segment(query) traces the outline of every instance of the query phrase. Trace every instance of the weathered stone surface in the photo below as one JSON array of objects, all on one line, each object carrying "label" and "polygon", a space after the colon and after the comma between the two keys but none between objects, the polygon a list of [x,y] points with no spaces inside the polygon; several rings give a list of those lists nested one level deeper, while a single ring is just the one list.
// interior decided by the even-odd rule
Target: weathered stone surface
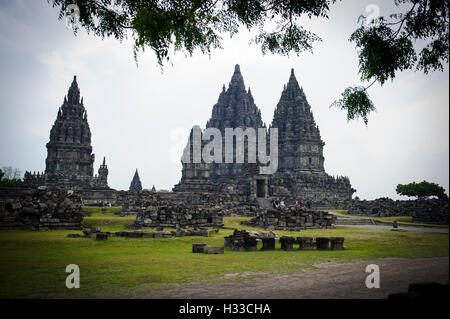
[{"label": "weathered stone surface", "polygon": [[81,198],[79,194],[74,192],[68,193],[66,190],[53,188],[40,189],[12,188],[0,188],[0,229],[29,229],[33,230],[46,229],[81,229],[82,216],[81,207]]},{"label": "weathered stone surface", "polygon": [[204,246],[203,248],[203,252],[207,254],[223,254],[224,252],[224,247],[222,246]]},{"label": "weathered stone surface", "polygon": [[296,207],[289,207],[284,210],[269,209],[244,224],[251,226],[268,228],[269,227],[274,227],[274,229],[298,231],[299,229],[314,228],[331,228],[331,225],[335,223],[336,218],[332,215],[326,212],[309,210],[304,208]]},{"label": "weathered stone surface", "polygon": [[374,200],[350,201],[345,207],[348,211],[349,215],[360,216],[388,217],[393,216],[413,216],[413,222],[419,223],[442,224],[449,225],[449,199],[429,199],[407,200],[393,200],[389,198],[381,198]]},{"label": "weathered stone surface", "polygon": [[299,250],[312,250],[313,237],[297,237],[297,241],[299,245]]},{"label": "weathered stone surface", "polygon": [[253,236],[251,236],[249,232],[245,230],[240,231],[238,230],[234,230],[234,234],[224,238],[225,245],[223,246],[230,248],[234,251],[256,251],[257,249],[257,238]]},{"label": "weathered stone surface", "polygon": [[280,236],[281,249],[287,251],[294,250],[293,245],[295,241],[294,237],[286,236],[282,236],[281,238]]},{"label": "weathered stone surface", "polygon": [[263,245],[261,249],[261,251],[268,251],[275,250],[275,238],[262,238],[262,241]]},{"label": "weathered stone surface", "polygon": [[108,234],[106,233],[96,233],[96,237],[94,237],[98,240],[104,240],[108,239]]},{"label": "weathered stone surface", "polygon": [[331,250],[344,250],[344,237],[331,237],[330,240],[331,246]]},{"label": "weathered stone surface", "polygon": [[330,239],[326,237],[320,237],[316,238],[316,246],[317,250],[329,250],[330,248]]},{"label": "weathered stone surface", "polygon": [[192,252],[195,253],[203,253],[204,251],[205,246],[206,248],[206,244],[192,244]]},{"label": "weathered stone surface", "polygon": [[[222,216],[219,214],[217,209],[204,208],[193,206],[187,206],[183,204],[174,204],[170,205],[163,205],[156,207],[150,207],[137,213],[134,226],[139,228],[146,227],[144,228],[159,227],[177,227],[177,225],[181,227],[219,227],[223,226]],[[208,231],[200,233],[201,236],[209,235]]]}]

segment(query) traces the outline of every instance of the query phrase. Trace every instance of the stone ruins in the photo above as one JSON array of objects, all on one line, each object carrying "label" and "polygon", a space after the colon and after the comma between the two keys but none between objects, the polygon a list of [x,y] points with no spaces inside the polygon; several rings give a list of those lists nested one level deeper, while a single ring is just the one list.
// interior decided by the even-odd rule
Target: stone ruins
[{"label": "stone ruins", "polygon": [[[105,157],[94,177],[94,156],[91,144],[91,134],[87,118],[87,112],[75,76],[63,103],[57,113],[57,117],[51,129],[47,150],[46,168],[44,173],[25,172],[22,188],[0,188],[0,228],[51,229],[79,229],[82,225],[81,205],[94,205],[100,201],[123,207],[122,215],[136,215],[135,228],[150,227],[201,227],[221,227],[223,216],[237,215],[253,217],[249,225],[274,229],[330,228],[335,222],[334,217],[317,209],[328,208],[350,209],[349,214],[369,214],[375,216],[395,216],[413,212],[415,222],[448,223],[448,200],[406,201],[400,203],[391,200],[355,201],[351,199],[354,190],[347,177],[332,177],[325,172],[323,150],[324,144],[307,99],[292,70],[275,110],[272,122],[268,128],[262,121],[260,111],[256,105],[250,89],[246,89],[238,64],[227,89],[224,85],[217,102],[213,107],[211,117],[206,125],[206,129],[215,128],[225,137],[225,129],[262,129],[266,134],[266,146],[269,151],[271,129],[278,128],[278,170],[273,174],[260,174],[260,164],[248,160],[248,137],[243,148],[245,161],[236,164],[237,154],[233,153],[233,163],[217,162],[193,162],[193,139],[195,130],[202,132],[198,126],[193,128],[183,155],[181,181],[169,192],[157,192],[154,186],[151,191],[143,190],[137,168],[128,191],[118,191],[108,187],[108,170]],[[286,210],[273,210],[269,200],[285,200]],[[315,209],[293,207],[294,201],[301,200]],[[140,236],[138,232],[128,236]]]},{"label": "stone ruins", "polygon": [[[173,188],[174,192],[204,192],[238,194],[245,195],[249,201],[258,198],[282,198],[291,202],[298,200],[310,201],[316,206],[328,206],[332,203],[349,201],[354,191],[347,177],[332,177],[325,172],[323,151],[324,143],[321,138],[319,129],[315,122],[310,106],[302,89],[299,86],[292,69],[289,80],[282,92],[280,100],[275,110],[273,121],[269,128],[278,128],[278,169],[274,175],[261,175],[257,164],[249,163],[247,159],[244,163],[209,162],[193,163],[193,135],[192,131],[184,153],[191,155],[188,162],[182,162],[182,180]],[[236,66],[228,88],[224,85],[217,102],[213,107],[211,117],[207,123],[205,128],[218,128],[224,137],[226,128],[258,129],[266,127],[261,118],[261,113],[255,103],[250,89],[246,90],[239,65]],[[244,150],[248,150],[246,143]]]}]

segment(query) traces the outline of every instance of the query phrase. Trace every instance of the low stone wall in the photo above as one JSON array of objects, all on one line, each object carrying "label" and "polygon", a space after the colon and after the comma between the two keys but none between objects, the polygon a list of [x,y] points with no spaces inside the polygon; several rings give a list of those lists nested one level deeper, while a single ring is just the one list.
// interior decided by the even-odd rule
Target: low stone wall
[{"label": "low stone wall", "polygon": [[99,189],[87,189],[80,191],[80,192],[82,199],[82,204],[86,206],[98,204],[100,201],[104,203],[108,202],[112,204],[112,206],[120,206],[120,205],[117,200],[118,191],[117,191],[113,189],[105,189],[107,190]]},{"label": "low stone wall", "polygon": [[413,216],[413,222],[421,223],[444,224],[449,224],[449,199],[429,199],[407,200],[393,200],[389,198],[380,198],[378,199],[369,201],[365,200],[359,201],[353,201],[349,203],[347,208],[349,215],[360,216],[386,217],[393,216]]},{"label": "low stone wall", "polygon": [[211,208],[217,211],[222,211],[222,215],[229,215],[234,213],[246,216],[256,216],[256,203],[252,203],[246,202],[246,197],[226,194],[192,193],[173,192],[167,193],[162,193],[147,191],[119,191],[117,194],[117,205],[121,205],[123,210],[123,215],[135,215],[141,212],[145,212],[150,207],[178,206]]},{"label": "low stone wall", "polygon": [[276,230],[296,230],[310,228],[331,228],[332,224],[336,224],[336,218],[332,215],[326,212],[309,210],[304,208],[289,207],[282,211],[280,210],[270,209],[247,222],[246,224],[250,226],[267,228],[272,227]]},{"label": "low stone wall", "polygon": [[36,230],[59,229],[81,229],[82,216],[81,209],[81,198],[80,194],[72,191],[50,188],[42,186],[35,189],[17,188],[0,188],[0,229],[27,229]]},{"label": "low stone wall", "polygon": [[137,214],[134,226],[138,228],[167,227],[179,228],[192,227],[223,227],[223,219],[217,210],[192,206],[178,205],[167,205],[165,206],[154,207],[150,206],[144,211]]}]

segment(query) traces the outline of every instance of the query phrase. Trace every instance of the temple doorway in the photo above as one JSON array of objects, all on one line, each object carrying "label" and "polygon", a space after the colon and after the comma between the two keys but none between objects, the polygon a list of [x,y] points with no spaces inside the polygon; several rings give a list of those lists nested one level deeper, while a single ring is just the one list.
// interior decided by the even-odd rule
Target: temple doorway
[{"label": "temple doorway", "polygon": [[257,184],[257,197],[260,198],[264,198],[265,196],[265,180],[256,180]]}]

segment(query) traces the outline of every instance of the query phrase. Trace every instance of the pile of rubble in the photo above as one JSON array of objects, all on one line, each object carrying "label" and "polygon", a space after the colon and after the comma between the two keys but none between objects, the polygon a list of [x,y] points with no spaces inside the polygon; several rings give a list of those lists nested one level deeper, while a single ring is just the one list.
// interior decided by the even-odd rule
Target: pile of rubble
[{"label": "pile of rubble", "polygon": [[429,199],[407,200],[393,200],[389,198],[380,198],[375,200],[367,200],[353,201],[349,204],[348,211],[348,215],[361,216],[388,217],[391,216],[413,216],[413,222],[421,223],[444,224],[449,224],[449,199]]},{"label": "pile of rubble", "polygon": [[183,204],[178,204],[176,205],[170,205],[154,207],[149,205],[145,211],[137,213],[134,227],[139,228],[166,227],[178,228],[179,227],[183,228],[188,227],[223,227],[223,219],[216,209],[212,208],[205,208],[193,206],[187,206]]},{"label": "pile of rubble", "polygon": [[320,228],[332,228],[332,224],[336,224],[336,217],[329,213],[328,212],[316,211],[298,207],[289,207],[283,210],[277,209],[269,209],[244,224],[249,226],[265,228],[272,228],[276,230],[281,230],[300,231],[301,229]]},{"label": "pile of rubble", "polygon": [[69,190],[50,188],[46,186],[41,186],[35,189],[17,188],[0,188],[0,229],[22,229],[39,230],[62,229],[81,229],[81,224],[83,217],[81,210],[81,198],[79,193]]}]

